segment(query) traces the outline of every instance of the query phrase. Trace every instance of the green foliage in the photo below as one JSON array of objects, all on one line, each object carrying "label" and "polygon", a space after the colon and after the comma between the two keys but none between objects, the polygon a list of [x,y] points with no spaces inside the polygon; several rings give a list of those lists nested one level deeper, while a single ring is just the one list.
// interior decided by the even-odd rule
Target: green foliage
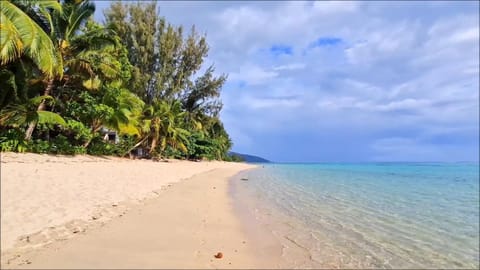
[{"label": "green foliage", "polygon": [[226,161],[233,162],[245,162],[244,158],[238,155],[232,154],[231,155],[227,155],[224,160]]},{"label": "green foliage", "polygon": [[[118,1],[111,4],[110,8],[105,13],[107,27],[115,30],[128,49],[130,62],[133,66],[130,87],[149,105],[157,99],[175,99],[183,95],[186,90],[194,84],[193,77],[200,69],[209,50],[205,36],[200,36],[193,26],[188,36],[184,37],[183,26],[176,27],[166,22],[165,18],[159,16],[156,2],[131,4]],[[224,79],[222,75],[218,82],[208,71],[204,77],[223,85]]]},{"label": "green foliage", "polygon": [[24,134],[20,130],[12,128],[13,129],[8,129],[1,132],[0,133],[0,145],[1,151],[24,152],[29,149],[28,148],[28,144],[24,139]]},{"label": "green foliage", "polygon": [[63,135],[60,134],[55,137],[50,143],[50,148],[49,152],[56,154],[65,154],[70,155],[81,154],[85,154],[86,152],[84,147],[80,146],[72,146],[68,138]]},{"label": "green foliage", "polygon": [[[151,157],[157,156],[187,159],[234,159],[227,155],[232,143],[218,116],[223,104],[219,99],[221,89],[226,80],[226,75],[214,76],[214,66],[208,67],[203,75],[199,73],[209,49],[205,36],[199,35],[193,26],[188,33],[184,33],[183,27],[171,25],[158,15],[156,3],[113,3],[106,13],[106,25],[102,25],[91,20],[96,8],[92,0],[81,0],[44,1],[36,0],[10,0],[2,2],[0,13],[2,23],[0,37],[0,144],[2,151],[29,151],[39,153],[111,155],[125,156],[138,147],[148,151]],[[115,132],[121,138],[117,144],[102,140],[104,129]]]},{"label": "green foliage", "polygon": [[29,142],[28,149],[30,152],[37,153],[51,153],[52,151],[51,147],[51,143],[47,141],[39,139],[35,139],[37,140],[32,140]]},{"label": "green foliage", "polygon": [[87,152],[88,154],[93,155],[118,155],[119,151],[115,144],[103,141],[102,137],[96,136],[91,142],[88,147]]},{"label": "green foliage", "polygon": [[65,120],[58,114],[52,112],[44,111],[37,111],[37,106],[41,103],[50,103],[55,100],[50,96],[39,96],[30,99],[23,103],[18,104],[14,103],[10,104],[0,111],[0,126],[7,126],[18,127],[36,121],[36,122],[54,124],[65,126],[66,124]]},{"label": "green foliage", "polygon": [[126,156],[134,147],[137,142],[136,138],[133,136],[129,135],[125,135],[120,137],[119,143],[116,144],[117,152],[118,155],[122,157]]},{"label": "green foliage", "polygon": [[67,125],[64,119],[59,115],[55,113],[48,111],[39,111],[37,112],[38,116],[38,123],[45,123],[56,124],[60,125],[65,126]]},{"label": "green foliage", "polygon": [[72,145],[69,139],[65,136],[60,134],[50,141],[46,141],[41,139],[32,140],[28,142],[28,151],[35,153],[47,153],[69,155],[86,154],[86,150],[84,147],[77,145]]},{"label": "green foliage", "polygon": [[93,134],[92,136],[90,129],[86,127],[83,123],[78,121],[69,119],[65,128],[66,129],[66,133],[69,137],[73,137],[74,140],[80,144],[84,143],[92,139]]},{"label": "green foliage", "polygon": [[[58,54],[53,41],[49,37],[49,36],[35,20],[24,11],[27,7],[20,5],[21,1],[2,1],[0,8],[0,19],[1,23],[0,32],[0,67],[18,59],[23,55],[28,56],[38,67],[42,71],[49,77],[62,74],[62,61]],[[30,1],[29,9],[35,12],[35,16],[44,18],[51,23],[51,12],[56,14],[60,18],[62,9],[58,2],[53,0],[45,0],[41,1]]]}]

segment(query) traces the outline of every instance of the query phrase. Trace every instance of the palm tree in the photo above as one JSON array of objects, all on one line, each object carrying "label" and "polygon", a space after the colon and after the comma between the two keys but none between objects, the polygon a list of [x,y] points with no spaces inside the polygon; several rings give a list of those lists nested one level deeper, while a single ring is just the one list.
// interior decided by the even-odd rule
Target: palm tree
[{"label": "palm tree", "polygon": [[180,101],[176,100],[165,106],[167,110],[166,115],[168,116],[163,119],[162,140],[161,139],[160,150],[163,152],[168,144],[174,149],[178,149],[186,154],[187,150],[185,143],[188,141],[187,136],[191,134],[186,129],[182,128],[185,120],[185,113],[182,109],[182,105]]},{"label": "palm tree", "polygon": [[[90,77],[88,82],[84,82],[85,87],[90,88],[96,88],[99,84],[99,80],[95,75],[92,67],[92,63],[89,60],[95,52],[109,46],[114,42],[112,36],[113,32],[100,27],[91,29],[85,32],[80,32],[84,27],[88,20],[95,13],[95,5],[88,0],[65,0],[61,5],[64,14],[54,13],[52,19],[52,29],[50,38],[54,42],[55,47],[61,58],[64,64],[66,79],[65,85],[77,75],[74,74],[86,74]],[[51,95],[55,86],[56,77],[49,77],[43,95]],[[36,122],[31,122],[28,127],[25,133],[25,139],[29,141],[36,126]],[[46,104],[43,102],[38,105],[37,111],[42,111],[46,109]],[[107,64],[103,64],[107,74],[110,71]]]},{"label": "palm tree", "polygon": [[57,51],[54,42],[40,25],[20,7],[28,7],[29,13],[35,13],[37,18],[42,19],[51,25],[52,21],[50,14],[50,10],[59,14],[62,14],[62,7],[57,1],[53,0],[31,1],[15,1],[11,0],[3,1],[0,6],[0,66],[3,66],[20,58],[24,55],[31,59],[44,74],[48,77],[61,76],[63,71],[62,60]]},{"label": "palm tree", "polygon": [[56,124],[66,126],[65,120],[58,114],[52,112],[46,111],[37,111],[36,108],[40,102],[52,102],[55,100],[50,96],[37,96],[39,97],[32,98],[28,100],[24,103],[18,104],[11,104],[6,107],[0,111],[0,126],[8,126],[17,127],[34,122]]},{"label": "palm tree", "polygon": [[144,123],[143,132],[144,130],[143,138],[150,138],[150,155],[155,154],[158,149],[162,154],[168,144],[174,149],[178,149],[183,152],[187,152],[187,149],[185,145],[189,132],[181,127],[185,119],[185,113],[181,107],[181,103],[177,100],[169,102],[164,100],[153,102],[152,105],[147,106],[144,112],[145,118],[143,122]]},{"label": "palm tree", "polygon": [[105,96],[102,101],[114,108],[113,114],[110,118],[105,121],[104,125],[109,128],[116,130],[122,135],[140,135],[139,122],[142,111],[144,104],[142,100],[137,96],[126,89],[119,89],[119,92],[111,92]]},{"label": "palm tree", "polygon": [[85,142],[83,146],[87,148],[94,136],[103,126],[117,131],[121,135],[140,135],[139,121],[144,103],[135,95],[126,89],[120,88],[107,87],[105,95],[100,100],[94,99],[87,94],[91,102],[86,106],[90,108],[90,112],[83,120],[90,123],[91,129],[91,138]]}]

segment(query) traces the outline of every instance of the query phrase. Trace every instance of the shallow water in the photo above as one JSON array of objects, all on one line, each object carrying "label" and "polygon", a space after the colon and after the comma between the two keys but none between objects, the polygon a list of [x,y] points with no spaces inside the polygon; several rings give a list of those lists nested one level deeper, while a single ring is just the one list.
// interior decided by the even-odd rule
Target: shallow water
[{"label": "shallow water", "polygon": [[272,232],[283,245],[282,255],[288,267],[313,268],[479,268],[479,164],[403,163],[371,163],[367,164],[270,164],[243,174],[249,181],[235,181],[235,191],[245,198],[243,206],[249,208],[255,218]]}]

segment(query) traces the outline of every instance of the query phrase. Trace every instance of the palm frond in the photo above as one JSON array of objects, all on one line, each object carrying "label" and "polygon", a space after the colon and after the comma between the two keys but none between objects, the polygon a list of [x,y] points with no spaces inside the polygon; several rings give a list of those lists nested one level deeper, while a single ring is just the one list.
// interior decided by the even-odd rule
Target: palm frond
[{"label": "palm frond", "polygon": [[57,75],[63,75],[59,72],[58,65],[62,65],[61,60],[56,53],[56,49],[51,39],[39,25],[20,9],[9,1],[2,1],[0,8],[0,65],[5,65],[17,59],[24,54],[33,60],[40,70],[50,77]]},{"label": "palm frond", "polygon": [[[28,100],[27,102],[18,104],[10,104],[0,111],[0,126],[12,126],[16,127],[21,126],[28,123],[39,120],[40,115],[44,111],[37,111],[38,105],[42,102],[46,102],[50,103],[54,101],[53,97],[49,96],[38,96]],[[48,111],[47,114],[40,117],[43,117],[42,121],[47,121],[47,122],[55,116],[50,115]],[[64,123],[57,118],[55,119],[59,121],[59,123]]]},{"label": "palm frond", "polygon": [[68,25],[66,29],[65,36],[65,40],[70,40],[85,22],[89,18],[94,14],[95,10],[95,4],[87,0],[84,1],[76,1],[72,3],[66,3],[66,5],[73,5],[72,12],[66,16],[68,16]]},{"label": "palm frond", "polygon": [[67,125],[64,119],[58,114],[53,112],[47,111],[39,111],[37,112],[38,116],[38,123],[53,124],[64,126],[66,126]]}]

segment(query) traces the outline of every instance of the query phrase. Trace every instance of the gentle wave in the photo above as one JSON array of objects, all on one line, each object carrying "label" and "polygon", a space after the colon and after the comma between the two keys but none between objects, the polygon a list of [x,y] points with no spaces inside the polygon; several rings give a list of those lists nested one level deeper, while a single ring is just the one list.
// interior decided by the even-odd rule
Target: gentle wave
[{"label": "gentle wave", "polygon": [[240,190],[255,201],[255,215],[280,239],[284,246],[283,255],[292,267],[335,268],[479,268],[479,164],[460,163],[456,164],[374,163],[370,164],[283,164],[267,165],[247,173],[249,181],[241,184]]}]

